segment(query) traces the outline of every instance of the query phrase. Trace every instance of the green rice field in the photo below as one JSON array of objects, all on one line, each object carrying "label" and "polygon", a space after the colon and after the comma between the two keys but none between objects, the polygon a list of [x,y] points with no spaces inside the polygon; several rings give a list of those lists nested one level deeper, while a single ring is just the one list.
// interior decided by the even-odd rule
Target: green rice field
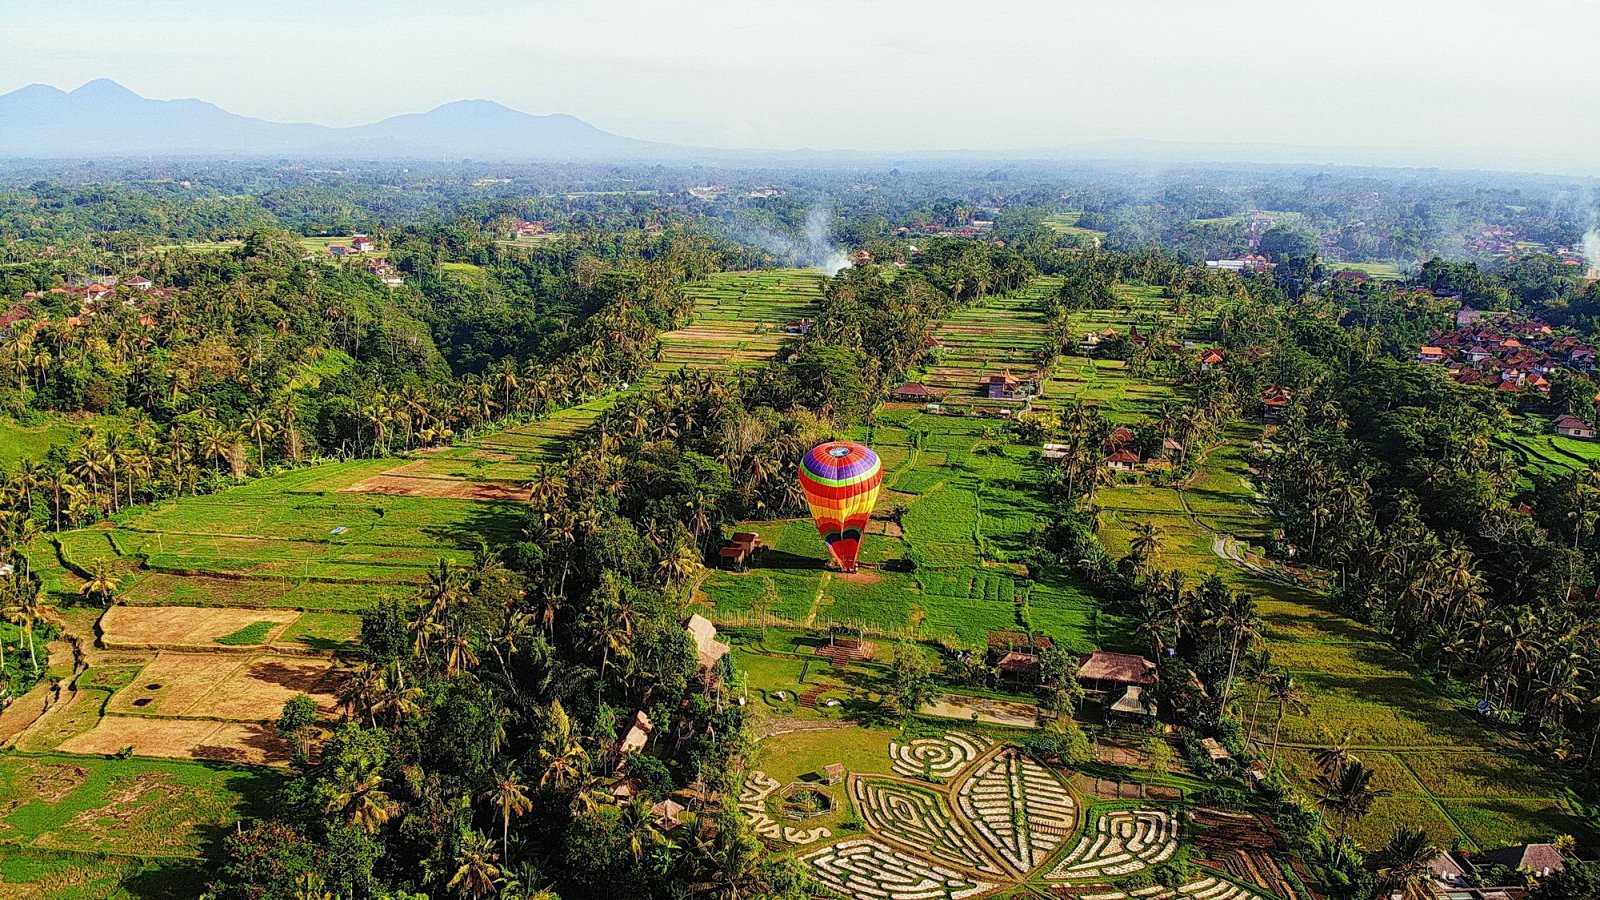
[{"label": "green rice field", "polygon": [[718,273],[683,288],[694,303],[694,316],[689,326],[662,335],[658,371],[670,371],[685,367],[696,370],[718,370],[767,362],[787,337],[785,323],[812,315],[823,294],[824,276],[814,269],[779,269],[766,271]]},{"label": "green rice field", "polygon": [[[1101,536],[1112,555],[1126,554],[1135,525],[1152,521],[1161,531],[1157,565],[1185,572],[1191,583],[1215,572],[1232,588],[1252,594],[1263,622],[1262,636],[1276,666],[1290,671],[1307,695],[1308,712],[1285,717],[1281,741],[1289,749],[1284,770],[1304,785],[1319,771],[1309,756],[1313,750],[1347,737],[1358,758],[1380,772],[1379,787],[1393,792],[1376,800],[1372,813],[1355,826],[1355,836],[1367,845],[1383,843],[1398,824],[1424,823],[1435,840],[1488,848],[1588,830],[1564,800],[1564,775],[1540,764],[1522,742],[1472,713],[1472,698],[1453,697],[1423,675],[1374,629],[1339,615],[1316,587],[1264,559],[1259,552],[1273,529],[1249,480],[1248,450],[1262,436],[1260,426],[1237,426],[1208,452],[1198,473],[1179,489],[1125,484],[1101,490],[1096,501],[1104,508]],[[1241,688],[1240,701],[1248,711],[1252,700],[1251,688]],[[1261,708],[1270,726],[1273,705],[1269,699]]]},{"label": "green rice field", "polygon": [[[515,485],[533,480],[542,464],[560,461],[568,442],[613,402],[608,397],[517,427],[487,433],[441,453],[418,454],[411,460],[379,459],[320,464],[244,484],[213,495],[179,498],[128,510],[95,527],[66,532],[33,543],[29,561],[57,602],[75,600],[84,575],[100,562],[108,563],[120,578],[118,596],[123,602],[145,605],[283,607],[326,612],[356,612],[383,598],[410,596],[442,558],[466,565],[481,539],[501,544],[514,538],[522,522],[516,503],[429,496],[400,496],[349,490],[370,478],[398,471],[427,484],[429,479],[448,478]],[[343,641],[344,627],[318,628],[311,621],[290,631],[310,643]]]}]

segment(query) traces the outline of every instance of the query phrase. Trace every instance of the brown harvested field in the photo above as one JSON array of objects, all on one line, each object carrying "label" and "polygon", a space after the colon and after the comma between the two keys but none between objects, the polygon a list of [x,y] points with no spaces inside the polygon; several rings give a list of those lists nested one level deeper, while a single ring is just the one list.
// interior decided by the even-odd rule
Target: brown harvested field
[{"label": "brown harvested field", "polygon": [[255,657],[247,666],[206,695],[190,714],[237,720],[275,720],[289,700],[299,694],[311,695],[324,715],[331,716],[337,712],[336,676],[329,661],[319,658],[276,656]]},{"label": "brown harvested field", "polygon": [[89,754],[114,754],[128,747],[138,756],[218,761],[262,765],[283,765],[290,759],[291,746],[271,725],[188,719],[158,719],[140,716],[113,716],[104,717],[93,730],[70,739],[58,748],[63,752]]},{"label": "brown harvested field", "polygon": [[126,687],[119,691],[107,706],[107,713],[260,721],[275,720],[289,699],[300,693],[310,694],[325,713],[331,714],[337,707],[335,676],[329,659],[266,654],[243,658],[233,654],[162,652]]},{"label": "brown harvested field", "polygon": [[119,605],[107,610],[99,622],[103,645],[109,648],[177,647],[218,648],[217,640],[258,622],[265,621],[275,623],[261,644],[269,644],[301,615],[296,611],[223,608],[124,606]]},{"label": "brown harvested field", "polygon": [[527,502],[531,496],[530,488],[505,483],[485,481],[481,482],[449,477],[397,475],[390,471],[368,478],[342,489],[340,493],[369,493],[390,495],[492,501]]}]

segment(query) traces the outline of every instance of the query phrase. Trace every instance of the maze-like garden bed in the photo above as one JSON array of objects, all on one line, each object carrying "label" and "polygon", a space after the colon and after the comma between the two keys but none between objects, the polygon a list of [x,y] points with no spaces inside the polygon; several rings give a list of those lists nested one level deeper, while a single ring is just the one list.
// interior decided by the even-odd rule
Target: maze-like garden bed
[{"label": "maze-like garden bed", "polygon": [[1127,900],[1131,897],[1143,900],[1262,900],[1259,895],[1242,886],[1220,878],[1207,876],[1188,882],[1175,890],[1153,887],[1127,892],[1113,890],[1095,893],[1071,894],[1078,900]]},{"label": "maze-like garden bed", "polygon": [[[750,821],[752,829],[759,836],[775,842],[804,845],[831,838],[832,831],[825,826],[805,827],[804,820],[810,816],[782,814],[789,822],[780,821],[769,806],[769,800],[778,794],[783,785],[760,770],[755,770],[747,778],[741,788],[738,805]],[[800,809],[798,805],[791,806],[791,800],[801,792],[809,792],[831,801],[825,792],[817,788],[796,784],[785,790],[778,800],[786,812]],[[831,811],[831,805],[828,810],[821,810],[818,815]]]},{"label": "maze-like garden bed", "polygon": [[1125,876],[1165,861],[1173,856],[1177,849],[1178,823],[1170,813],[1160,809],[1140,808],[1108,811],[1099,817],[1094,826],[1046,877],[1052,880],[1101,880]]},{"label": "maze-like garden bed", "polygon": [[[1156,806],[1099,806],[1097,815],[1080,831],[1082,808],[1067,778],[1015,748],[969,734],[951,733],[940,737],[890,743],[889,760],[896,775],[854,774],[848,780],[848,800],[866,833],[805,850],[799,856],[819,885],[846,897],[874,900],[963,900],[1026,885],[1049,895],[1094,900],[1264,900],[1273,893],[1288,899],[1298,896],[1275,862],[1217,866],[1217,871],[1173,889],[1158,885],[1126,891],[1113,888],[1124,878],[1176,858],[1179,848],[1179,823],[1172,809]],[[739,801],[759,835],[775,843],[802,844],[834,840],[825,827],[810,833],[793,826],[833,811],[827,787],[802,781],[785,785],[757,770],[746,780]],[[1238,817],[1220,817],[1211,826],[1221,840]],[[1265,855],[1260,839],[1272,840],[1265,832],[1252,835],[1247,850]]]},{"label": "maze-like garden bed", "polygon": [[904,745],[893,741],[890,746],[893,770],[908,777],[950,778],[977,758],[989,743],[987,739],[952,732],[942,738],[916,739]]},{"label": "maze-like garden bed", "polygon": [[988,892],[1000,885],[969,878],[958,873],[894,849],[869,837],[841,842],[804,855],[800,858],[810,866],[818,881],[845,896],[880,900],[961,900]]},{"label": "maze-like garden bed", "polygon": [[1077,822],[1077,807],[1069,791],[1043,766],[1012,749],[1007,749],[984,763],[960,787],[956,795],[959,808],[980,834],[1017,870],[1027,872],[1042,864],[1071,832]]},{"label": "maze-like garden bed", "polygon": [[852,782],[852,793],[862,819],[873,832],[885,838],[919,850],[941,863],[994,876],[1005,876],[1007,871],[989,858],[974,839],[955,823],[949,809],[947,798],[938,792],[898,780],[856,776]]}]

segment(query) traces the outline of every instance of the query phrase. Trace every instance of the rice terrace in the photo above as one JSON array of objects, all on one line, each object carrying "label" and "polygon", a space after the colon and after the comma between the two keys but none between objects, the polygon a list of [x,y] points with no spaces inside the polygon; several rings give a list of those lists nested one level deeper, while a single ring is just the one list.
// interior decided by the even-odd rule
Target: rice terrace
[{"label": "rice terrace", "polygon": [[[0,897],[46,900],[542,900],[616,897],[806,900],[1574,900],[1600,879],[1600,617],[1599,281],[1580,269],[1563,191],[1433,179],[1195,172],[1153,194],[1145,173],[1058,175],[1048,170],[818,172],[580,165],[530,171],[468,160],[404,171],[226,167],[228,194],[199,174],[119,188],[0,182]],[[153,235],[80,218],[125,203],[173,226]],[[10,240],[18,221],[56,229]]]},{"label": "rice terrace", "polygon": [[[977,416],[979,378],[1000,371],[1026,373],[1039,385],[1032,409],[1055,416],[1089,403],[1119,427],[1148,428],[1183,391],[1168,379],[1090,354],[1039,362],[1052,339],[1042,303],[1061,283],[1043,279],[960,311],[932,331],[938,347],[921,376],[936,404],[892,403],[844,436],[869,443],[883,459],[883,487],[859,575],[831,571],[809,519],[745,520],[732,529],[759,533],[763,548],[746,566],[707,571],[694,596],[732,646],[733,671],[772,731],[739,792],[739,806],[765,841],[792,850],[821,886],[853,898],[965,898],[1018,889],[1091,898],[1316,899],[1321,893],[1266,817],[1204,805],[1208,790],[1176,734],[1149,733],[1089,704],[1077,714],[1096,734],[1095,752],[1066,766],[1037,737],[1055,727],[1015,679],[950,690],[935,709],[970,710],[983,731],[941,730],[930,713],[896,733],[873,709],[886,704],[895,675],[883,646],[964,648],[1032,658],[1046,645],[1074,654],[1144,652],[1135,624],[1107,610],[1075,576],[1032,570],[1027,546],[1053,515],[1041,488],[1044,459],[1005,422]],[[288,699],[308,695],[325,722],[336,718],[362,609],[418,593],[441,558],[464,565],[480,542],[506,542],[540,472],[561,463],[615,402],[614,396],[407,458],[325,463],[204,495],[131,508],[94,527],[47,536],[27,559],[79,642],[80,661],[61,660],[46,705],[28,722],[26,699],[8,714],[3,782],[13,798],[1,823],[30,866],[68,868],[72,818],[43,831],[22,826],[64,805],[98,802],[137,830],[172,812],[144,800],[164,784],[244,786],[250,797],[290,760],[291,744],[272,726]],[[1367,674],[1377,639],[1338,616],[1261,555],[1270,531],[1248,459],[1268,438],[1259,425],[1236,425],[1192,452],[1203,459],[1185,481],[1157,485],[1122,478],[1098,491],[1106,549],[1125,553],[1147,522],[1163,535],[1154,556],[1197,576],[1210,572],[1261,597],[1266,645],[1308,685],[1307,707],[1275,728],[1286,777],[1310,780],[1310,751],[1333,730],[1354,734],[1351,749],[1376,769],[1383,793],[1356,832],[1374,840],[1396,821],[1424,821],[1465,846],[1486,847],[1578,829],[1559,790],[1516,775],[1527,765],[1510,742],[1470,737],[1465,717],[1390,671]],[[814,274],[725,273],[694,291],[695,324],[663,335],[657,379],[685,367],[760,366],[815,312]],[[1212,324],[1137,284],[1117,284],[1121,308],[1074,318],[1074,334],[1170,328],[1187,340],[1206,340]],[[86,580],[107,567],[118,577],[117,603],[101,612],[76,603]],[[84,793],[123,766],[126,752],[147,772],[121,793]],[[1221,829],[1251,835],[1256,849],[1208,845],[1206,836]],[[137,840],[125,847],[130,871],[164,864]],[[1041,720],[987,717],[981,710],[1008,702]],[[176,857],[203,846],[168,837]]]}]

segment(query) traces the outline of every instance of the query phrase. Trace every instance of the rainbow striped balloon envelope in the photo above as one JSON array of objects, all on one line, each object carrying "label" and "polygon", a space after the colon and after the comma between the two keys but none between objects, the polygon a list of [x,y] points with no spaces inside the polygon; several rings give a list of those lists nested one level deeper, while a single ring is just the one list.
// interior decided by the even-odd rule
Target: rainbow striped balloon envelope
[{"label": "rainbow striped balloon envelope", "polygon": [[805,454],[799,472],[799,478],[819,532],[841,569],[846,572],[856,571],[861,542],[877,497],[882,478],[880,459],[871,449],[856,443],[835,441],[818,445]]}]

